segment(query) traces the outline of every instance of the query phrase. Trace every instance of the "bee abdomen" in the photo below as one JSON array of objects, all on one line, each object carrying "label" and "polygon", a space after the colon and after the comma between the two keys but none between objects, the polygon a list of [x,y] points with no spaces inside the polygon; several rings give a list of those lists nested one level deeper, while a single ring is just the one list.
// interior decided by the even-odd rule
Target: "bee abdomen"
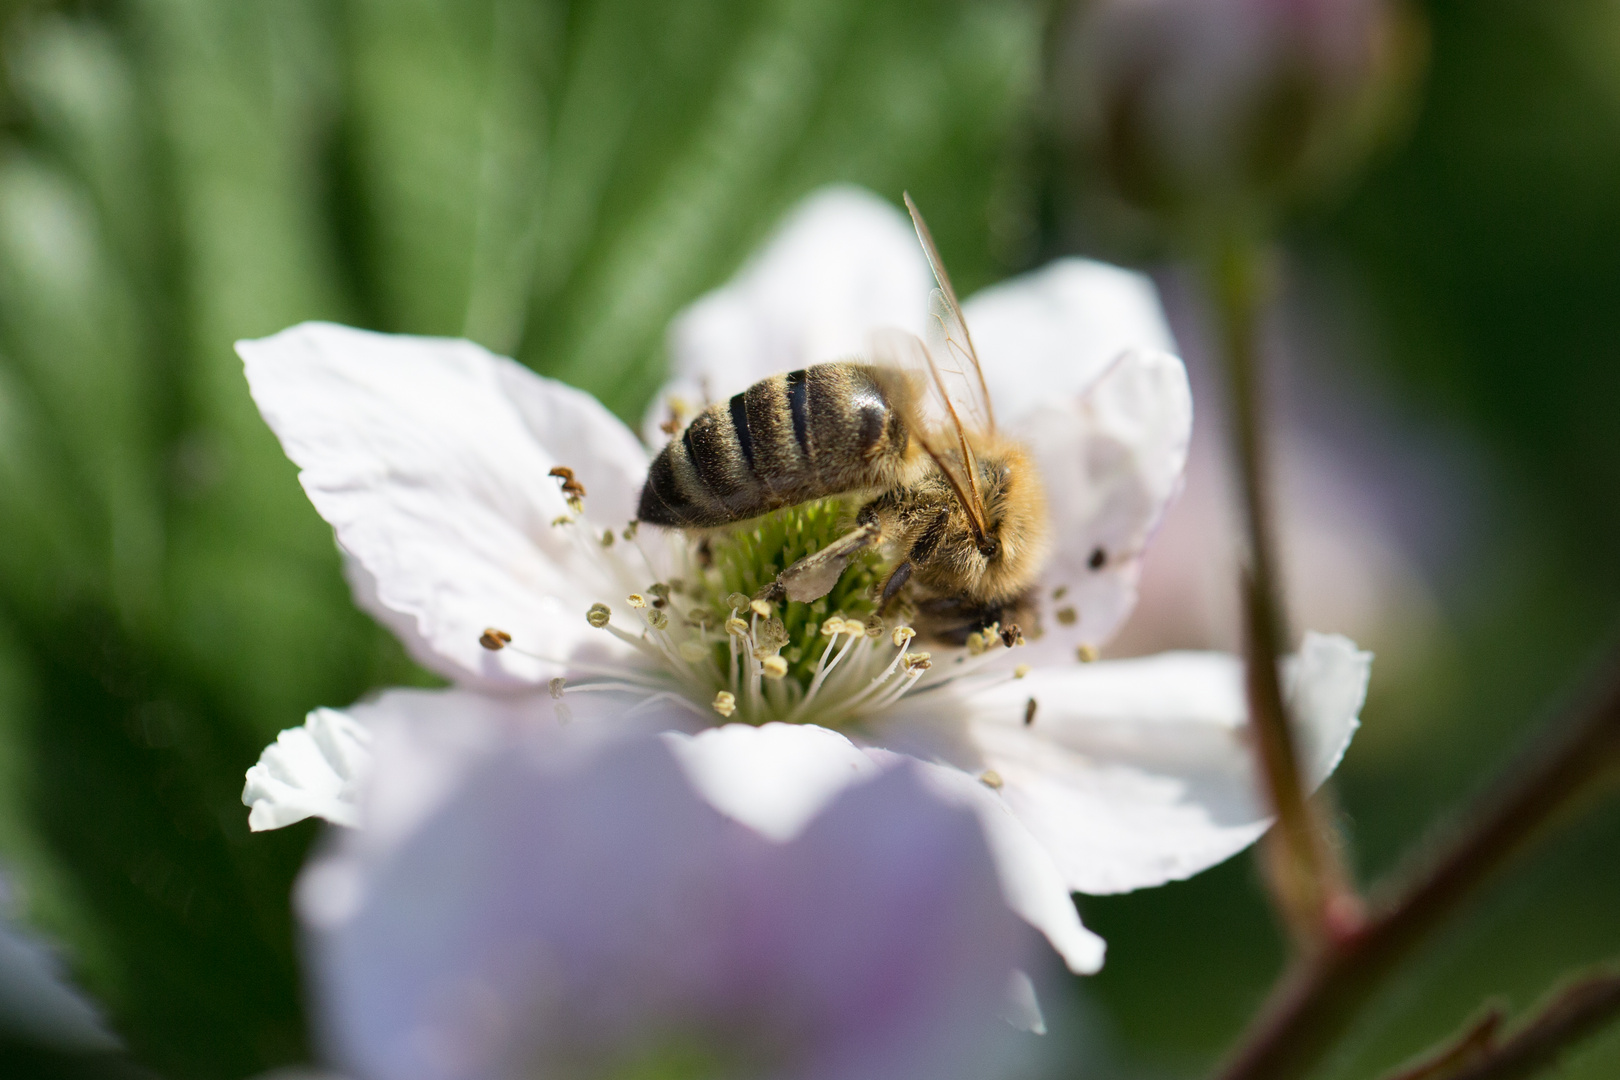
[{"label": "bee abdomen", "polygon": [[908,435],[875,370],[865,365],[847,362],[819,365],[762,380],[726,402],[710,406],[654,459],[640,499],[639,518],[651,524],[690,527],[720,526],[809,500],[891,483],[904,458]]}]

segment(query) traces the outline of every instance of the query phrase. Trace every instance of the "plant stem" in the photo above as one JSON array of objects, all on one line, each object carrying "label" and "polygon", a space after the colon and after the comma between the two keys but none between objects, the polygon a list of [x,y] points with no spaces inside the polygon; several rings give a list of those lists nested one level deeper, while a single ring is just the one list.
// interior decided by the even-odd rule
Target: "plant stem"
[{"label": "plant stem", "polygon": [[1297,1080],[1315,1066],[1386,978],[1436,926],[1448,918],[1479,885],[1514,856],[1620,758],[1620,655],[1616,655],[1575,719],[1539,750],[1516,759],[1474,807],[1456,818],[1453,830],[1400,877],[1405,883],[1383,895],[1362,927],[1297,964],[1278,984],[1269,1001],[1228,1063],[1216,1075],[1222,1080]]},{"label": "plant stem", "polygon": [[1580,1040],[1595,1033],[1620,1016],[1620,975],[1610,972],[1585,978],[1567,987],[1532,1019],[1480,1060],[1449,1076],[1447,1080],[1521,1080],[1556,1064],[1562,1054]]},{"label": "plant stem", "polygon": [[1268,838],[1267,875],[1275,904],[1301,945],[1311,950],[1332,937],[1355,931],[1361,906],[1348,887],[1348,877],[1302,787],[1294,735],[1280,683],[1279,661],[1290,639],[1280,599],[1280,571],[1273,528],[1259,327],[1270,290],[1264,251],[1240,233],[1219,244],[1211,269],[1211,288],[1219,316],[1247,532],[1248,564],[1242,585],[1247,694],[1260,769],[1276,817],[1275,840]]}]

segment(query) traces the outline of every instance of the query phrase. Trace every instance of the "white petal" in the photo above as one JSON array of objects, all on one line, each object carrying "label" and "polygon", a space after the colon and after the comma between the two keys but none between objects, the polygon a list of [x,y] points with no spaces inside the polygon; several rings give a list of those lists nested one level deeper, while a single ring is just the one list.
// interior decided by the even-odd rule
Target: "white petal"
[{"label": "white petal", "polygon": [[692,736],[673,734],[666,736],[696,790],[717,810],[777,841],[788,841],[845,787],[879,773],[879,766],[844,736],[814,725],[771,723],[758,727],[736,723],[706,730]]},{"label": "white petal", "polygon": [[1181,360],[1166,353],[1134,352],[1117,359],[1079,398],[1039,408],[1025,418],[1017,429],[1035,454],[1048,495],[1053,546],[1040,586],[1040,636],[1028,633],[1029,649],[1020,659],[1031,664],[1073,662],[1077,645],[1099,646],[1114,634],[1134,607],[1141,560],[1153,532],[1180,487],[1191,433],[1193,400]]},{"label": "white petal", "polygon": [[673,383],[650,408],[644,428],[649,445],[663,441],[656,426],[667,418],[670,396],[682,397],[690,406],[723,400],[763,378],[816,363],[865,355],[872,331],[887,326],[921,332],[932,279],[908,219],[898,208],[867,190],[840,184],[813,193],[793,210],[754,258],[729,283],[702,297],[677,315],[669,330]]},{"label": "white petal", "polygon": [[[1045,670],[975,693],[966,706],[973,712],[953,746],[940,741],[941,717],[899,717],[885,733],[897,745],[918,749],[931,738],[934,753],[971,770],[993,770],[1003,782],[998,795],[1050,853],[1070,889],[1095,894],[1122,892],[1188,877],[1248,847],[1269,825],[1244,726],[1247,717],[1240,661],[1224,654],[1169,653],[1149,658]],[[1312,790],[1337,766],[1357,726],[1372,658],[1343,637],[1307,634],[1300,654],[1284,662],[1285,686],[1299,729],[1303,776]],[[1037,702],[1033,725],[1025,726],[1027,702]]]},{"label": "white petal", "polygon": [[610,639],[588,627],[583,616],[590,603],[617,595],[621,585],[604,577],[601,562],[585,554],[576,526],[552,526],[567,510],[557,481],[546,474],[555,465],[569,465],[587,489],[586,514],[597,527],[619,527],[631,518],[646,468],[646,455],[630,431],[588,395],[531,373],[466,341],[383,335],[311,322],[262,340],[237,343],[255,401],[296,465],[310,499],[374,584],[374,595],[357,594],[393,626],[415,625],[404,641],[418,660],[451,677],[508,685],[531,684],[562,672],[563,667],[507,650],[491,654],[477,643],[486,626],[507,630],[527,651],[562,661],[581,649],[608,650]]},{"label": "white petal", "polygon": [[720,811],[778,842],[790,840],[847,786],[870,779],[884,769],[920,764],[928,783],[947,800],[973,809],[983,824],[1008,906],[1046,936],[1074,972],[1089,973],[1101,967],[1104,943],[1084,928],[1053,860],[1030,833],[985,786],[955,768],[916,762],[904,755],[858,748],[841,734],[814,726],[775,723],[757,727],[737,723],[689,736],[666,735],[695,789]]},{"label": "white petal", "polygon": [[1128,352],[1177,352],[1155,285],[1147,276],[1093,260],[1067,258],[978,292],[963,303],[963,314],[986,372],[986,379],[998,417],[1017,431],[1017,421],[1054,399],[1073,399],[1093,384],[1111,364]]},{"label": "white petal", "polygon": [[371,762],[370,733],[354,719],[337,710],[319,709],[309,713],[303,726],[282,731],[247,772],[242,802],[251,808],[248,822],[253,832],[280,828],[314,816],[336,824],[353,827],[358,824],[358,790]]}]

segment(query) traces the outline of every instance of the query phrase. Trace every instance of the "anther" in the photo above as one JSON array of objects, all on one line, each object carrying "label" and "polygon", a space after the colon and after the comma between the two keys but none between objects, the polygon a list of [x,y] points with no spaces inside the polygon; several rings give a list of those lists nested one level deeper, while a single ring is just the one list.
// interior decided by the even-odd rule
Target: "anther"
[{"label": "anther", "polygon": [[985,770],[978,778],[985,786],[994,790],[1000,790],[1004,785],[1004,781],[1000,775],[993,770]]},{"label": "anther", "polygon": [[668,603],[671,592],[671,585],[663,583],[655,583],[648,588],[648,592],[654,596],[652,603],[654,607],[662,608]]},{"label": "anther", "polygon": [[1024,710],[1023,725],[1026,727],[1032,726],[1037,712],[1037,701],[1034,697],[1030,697],[1027,702]]},{"label": "anther", "polygon": [[754,632],[755,641],[758,647],[765,652],[774,652],[789,643],[790,638],[783,622],[779,618],[771,617],[758,624]]},{"label": "anther", "polygon": [[821,635],[831,637],[843,632],[843,626],[844,620],[838,616],[834,616],[825,620],[822,625],[820,631]]},{"label": "anther", "polygon": [[1076,654],[1080,663],[1092,663],[1098,659],[1098,653],[1095,647],[1089,644],[1082,644],[1077,647]]},{"label": "anther", "polygon": [[715,696],[712,704],[713,710],[723,717],[728,718],[736,711],[736,697],[731,691],[719,691]]},{"label": "anther", "polygon": [[1030,665],[1026,664],[1020,664],[1015,667],[1013,674],[1015,679],[1023,679],[1030,673],[1032,669]]},{"label": "anther", "polygon": [[600,629],[606,627],[611,619],[611,611],[609,607],[599,602],[591,605],[586,614],[587,620],[592,627]]},{"label": "anther", "polygon": [[565,687],[567,681],[565,677],[555,677],[549,680],[548,687],[550,695],[554,700],[561,700],[563,696]]},{"label": "anther", "polygon": [[553,467],[548,474],[561,480],[561,490],[572,500],[583,499],[587,493],[583,484],[578,481],[572,469],[566,466],[559,465]]},{"label": "anther", "polygon": [[1023,636],[1019,627],[1015,624],[1011,624],[1000,631],[1000,642],[1008,649],[1025,644]]},{"label": "anther", "polygon": [[769,618],[773,612],[773,607],[768,601],[761,599],[754,599],[749,602],[749,608],[756,614],[762,618]]},{"label": "anther", "polygon": [[750,598],[739,592],[732,592],[726,596],[725,601],[726,606],[734,611],[744,611],[749,610],[751,603]]},{"label": "anther", "polygon": [[747,637],[749,630],[748,623],[738,617],[730,617],[725,624],[725,628],[728,634],[738,637]]},{"label": "anther", "polygon": [[626,541],[632,541],[636,537],[640,521],[632,519],[621,533],[622,538]]},{"label": "anther", "polygon": [[611,548],[616,540],[612,530],[608,529],[603,532],[600,542],[603,548]]},{"label": "anther", "polygon": [[982,655],[986,650],[986,644],[984,636],[980,632],[976,631],[967,636],[966,641],[966,646],[970,655],[977,656]]},{"label": "anther", "polygon": [[784,658],[778,655],[773,655],[764,659],[761,663],[763,677],[775,680],[784,679],[788,670],[788,663]]},{"label": "anther", "polygon": [[1058,610],[1055,614],[1056,619],[1059,624],[1065,626],[1073,626],[1077,621],[1077,613],[1074,607],[1067,606]]},{"label": "anther", "polygon": [[885,626],[882,618],[877,613],[870,614],[864,624],[864,631],[867,637],[874,639],[880,638],[884,634]]},{"label": "anther", "polygon": [[1090,569],[1094,571],[1102,569],[1107,561],[1107,556],[1105,550],[1101,547],[1097,547],[1091,553],[1088,560],[1088,565]]},{"label": "anther", "polygon": [[1052,591],[1052,599],[1055,601],[1060,601],[1067,595],[1068,589],[1068,585],[1060,585]]},{"label": "anther", "polygon": [[688,638],[680,643],[677,650],[680,656],[689,663],[698,663],[705,659],[708,654],[708,649],[703,643]]},{"label": "anther", "polygon": [[490,651],[499,651],[512,642],[511,634],[495,628],[488,628],[480,635],[479,644]]},{"label": "anther", "polygon": [[895,646],[902,648],[912,640],[916,635],[916,631],[912,628],[908,626],[898,626],[893,630],[891,638]]},{"label": "anther", "polygon": [[647,607],[647,602],[644,596],[638,593],[633,593],[628,596],[627,601],[633,609],[643,609]]},{"label": "anther", "polygon": [[669,624],[669,619],[667,613],[659,609],[655,608],[647,612],[646,620],[653,629],[661,631],[666,630]]},{"label": "anther", "polygon": [[906,654],[903,659],[903,664],[908,672],[921,672],[929,670],[932,666],[930,653],[925,651],[912,654]]}]

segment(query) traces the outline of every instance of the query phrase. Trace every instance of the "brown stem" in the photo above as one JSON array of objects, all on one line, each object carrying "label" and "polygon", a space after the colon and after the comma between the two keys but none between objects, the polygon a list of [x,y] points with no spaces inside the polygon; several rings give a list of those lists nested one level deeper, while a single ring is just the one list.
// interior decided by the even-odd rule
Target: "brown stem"
[{"label": "brown stem", "polygon": [[1267,298],[1268,282],[1262,252],[1244,238],[1235,238],[1222,246],[1214,262],[1211,285],[1219,314],[1246,522],[1249,564],[1243,582],[1245,682],[1260,769],[1277,821],[1274,839],[1268,838],[1266,866],[1275,904],[1302,944],[1312,947],[1338,931],[1351,931],[1359,917],[1360,905],[1348,889],[1348,877],[1303,789],[1292,727],[1281,688],[1278,663],[1290,640],[1280,597],[1280,577],[1273,526],[1259,342],[1259,319]]},{"label": "brown stem", "polygon": [[1555,1064],[1563,1053],[1575,1044],[1620,1017],[1620,974],[1610,972],[1585,978],[1562,991],[1530,1021],[1480,1059],[1450,1076],[1447,1080],[1522,1080]]},{"label": "brown stem", "polygon": [[1235,1054],[1217,1075],[1223,1080],[1297,1080],[1317,1063],[1391,971],[1481,883],[1516,854],[1620,756],[1620,659],[1617,655],[1583,709],[1539,750],[1513,763],[1471,810],[1455,819],[1459,826],[1401,877],[1404,884],[1386,893],[1361,928],[1296,965],[1281,981]]},{"label": "brown stem", "polygon": [[1496,1045],[1496,1039],[1505,1016],[1501,1007],[1492,1006],[1457,1037],[1416,1063],[1388,1076],[1384,1080],[1449,1080],[1463,1067],[1484,1059]]}]

